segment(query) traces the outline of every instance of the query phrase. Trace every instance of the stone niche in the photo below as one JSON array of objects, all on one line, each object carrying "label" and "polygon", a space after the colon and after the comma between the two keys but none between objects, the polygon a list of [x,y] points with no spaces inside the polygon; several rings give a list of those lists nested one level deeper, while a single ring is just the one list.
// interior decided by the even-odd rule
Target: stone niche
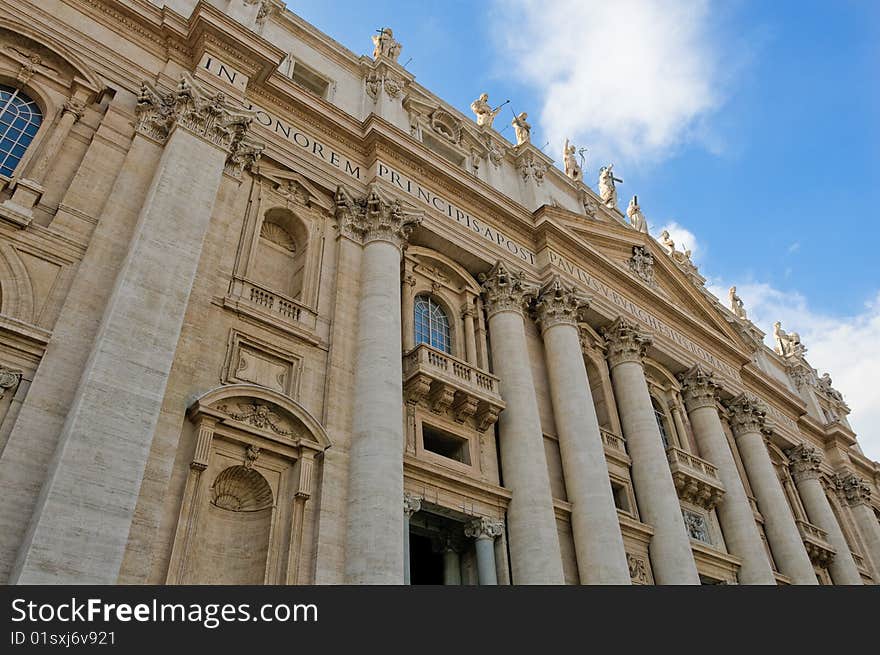
[{"label": "stone niche", "polygon": [[218,388],[204,395],[190,406],[187,415],[195,434],[195,446],[181,506],[167,578],[168,584],[298,584],[308,577],[303,555],[303,535],[312,514],[308,505],[313,489],[314,470],[329,442],[321,425],[303,408],[288,397],[269,389],[247,384],[233,384]]}]

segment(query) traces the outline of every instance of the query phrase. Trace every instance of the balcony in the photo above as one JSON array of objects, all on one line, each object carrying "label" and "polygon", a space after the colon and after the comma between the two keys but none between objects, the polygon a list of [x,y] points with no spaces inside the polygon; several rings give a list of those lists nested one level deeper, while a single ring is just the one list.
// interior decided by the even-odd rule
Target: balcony
[{"label": "balcony", "polygon": [[673,446],[668,448],[666,452],[674,482],[680,499],[710,510],[721,500],[725,490],[718,476],[717,468],[708,462]]},{"label": "balcony", "polygon": [[455,421],[462,423],[471,420],[478,431],[484,432],[496,422],[505,405],[500,396],[499,381],[497,377],[459,359],[438,350],[426,344],[420,344],[403,356],[404,394],[407,402],[424,404],[437,414],[449,413]]},{"label": "balcony", "polygon": [[813,564],[819,567],[824,568],[831,564],[836,554],[835,550],[830,544],[827,539],[827,533],[819,527],[802,520],[797,519],[796,522],[809,556]]},{"label": "balcony", "polygon": [[310,332],[315,329],[317,316],[313,311],[298,301],[288,296],[268,289],[244,278],[233,278],[230,292],[223,300],[224,306],[241,313],[287,331],[298,333],[304,330]]},{"label": "balcony", "polygon": [[604,428],[600,428],[600,433],[606,458],[614,460],[628,467],[631,461],[627,453],[625,440],[620,436]]}]

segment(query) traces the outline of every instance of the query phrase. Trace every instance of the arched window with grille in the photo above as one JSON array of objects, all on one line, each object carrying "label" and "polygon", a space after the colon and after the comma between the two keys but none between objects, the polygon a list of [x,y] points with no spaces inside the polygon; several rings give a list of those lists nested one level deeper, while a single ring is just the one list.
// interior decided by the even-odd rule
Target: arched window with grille
[{"label": "arched window with grille", "polygon": [[451,345],[449,320],[444,310],[431,296],[421,295],[415,299],[414,313],[415,339],[416,344],[425,343],[441,351],[452,354]]},{"label": "arched window with grille", "polygon": [[43,115],[35,101],[17,89],[4,85],[0,85],[0,174],[11,177],[37,132],[43,120]]}]

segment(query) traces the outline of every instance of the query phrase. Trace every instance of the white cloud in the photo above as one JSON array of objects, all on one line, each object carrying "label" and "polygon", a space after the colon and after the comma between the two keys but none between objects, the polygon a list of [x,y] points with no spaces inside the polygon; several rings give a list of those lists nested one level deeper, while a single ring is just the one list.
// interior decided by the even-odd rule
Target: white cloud
[{"label": "white cloud", "polygon": [[493,28],[500,37],[504,62],[538,91],[544,102],[537,113],[543,141],[550,140],[556,153],[566,137],[590,148],[591,169],[613,159],[634,161],[660,158],[699,129],[699,120],[719,104],[718,46],[710,27],[710,0],[553,0],[497,0],[493,13]]},{"label": "white cloud", "polygon": [[[810,364],[821,373],[829,371],[835,386],[844,396],[852,411],[849,418],[863,452],[873,460],[880,460],[880,360],[880,290],[873,300],[865,304],[863,311],[855,316],[837,317],[819,312],[810,307],[805,297],[797,292],[782,291],[766,283],[755,283],[737,284],[737,293],[742,298],[750,319],[761,329],[767,332],[766,343],[772,348],[772,323],[779,319],[786,331],[797,332],[808,349],[806,357]],[[726,298],[728,283],[719,281],[708,287],[718,298]]]},{"label": "white cloud", "polygon": [[801,245],[800,242],[796,241],[789,245],[787,249],[789,253],[793,253],[799,250]]}]

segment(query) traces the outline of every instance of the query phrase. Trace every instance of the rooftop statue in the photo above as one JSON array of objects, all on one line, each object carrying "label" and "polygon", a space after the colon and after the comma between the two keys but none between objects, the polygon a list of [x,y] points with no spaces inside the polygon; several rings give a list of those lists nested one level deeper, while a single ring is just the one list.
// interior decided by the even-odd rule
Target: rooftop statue
[{"label": "rooftop statue", "polygon": [[738,318],[745,320],[747,317],[743,302],[736,292],[736,285],[729,288],[729,295],[730,309],[736,316]]},{"label": "rooftop statue", "polygon": [[528,116],[526,112],[523,112],[516,116],[515,116],[511,124],[514,128],[517,145],[530,142],[530,135],[531,125],[526,120]]},{"label": "rooftop statue", "polygon": [[374,45],[373,58],[377,59],[381,56],[388,58],[396,62],[402,49],[401,43],[394,39],[392,29],[387,27],[379,30],[377,34],[371,37]]},{"label": "rooftop statue", "polygon": [[476,117],[476,122],[479,127],[492,127],[495,118],[502,108],[508,101],[493,109],[488,102],[488,93],[483,93],[475,101],[471,103],[470,107]]},{"label": "rooftop statue", "polygon": [[600,169],[599,178],[599,194],[604,204],[608,207],[613,209],[617,209],[617,192],[615,183],[621,183],[624,181],[613,176],[613,163]]},{"label": "rooftop statue", "polygon": [[782,330],[780,320],[774,323],[773,335],[776,343],[775,351],[780,355],[784,357],[802,357],[806,351],[806,347],[802,344],[798,333],[794,332],[788,333]]},{"label": "rooftop statue", "polygon": [[669,255],[676,263],[688,270],[697,270],[691,260],[691,250],[687,249],[683,251],[677,251],[675,243],[671,238],[667,230],[662,230],[660,238],[661,244],[666,248]]},{"label": "rooftop statue", "polygon": [[629,203],[625,214],[629,217],[631,226],[639,232],[647,234],[648,230],[647,221],[642,213],[635,194]]},{"label": "rooftop statue", "polygon": [[568,139],[566,139],[563,150],[564,173],[571,179],[575,181],[580,181],[582,178],[582,170],[576,159],[576,147],[570,144]]}]

